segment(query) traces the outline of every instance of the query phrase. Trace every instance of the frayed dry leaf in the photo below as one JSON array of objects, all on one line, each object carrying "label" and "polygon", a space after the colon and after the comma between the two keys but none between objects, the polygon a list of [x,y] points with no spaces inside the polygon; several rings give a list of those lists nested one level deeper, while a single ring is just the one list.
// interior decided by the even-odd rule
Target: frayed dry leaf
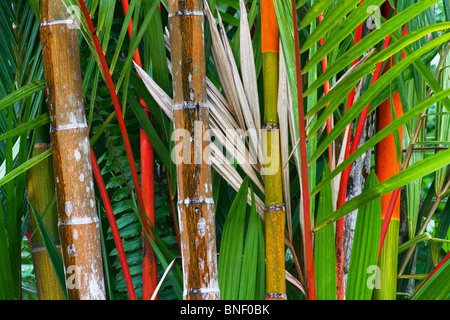
[{"label": "frayed dry leaf", "polygon": [[288,163],[289,153],[288,118],[289,97],[287,72],[282,49],[279,55],[279,79],[278,96],[277,109],[279,121],[280,141],[280,154],[282,167],[281,168],[282,183],[285,206],[289,239],[292,240],[292,224],[290,191],[289,168]]},{"label": "frayed dry leaf", "polygon": [[[212,144],[211,153],[211,163],[214,169],[237,191],[238,191],[243,181],[243,180],[239,174],[224,155],[218,150],[214,144]],[[255,202],[258,212],[262,219],[264,219],[264,210],[265,206],[262,200],[255,194]],[[247,201],[251,206],[251,191],[249,191]]]},{"label": "frayed dry leaf", "polygon": [[208,17],[211,32],[212,44],[211,50],[216,69],[226,97],[236,116],[241,129],[246,130],[253,130],[257,133],[254,138],[251,134],[248,140],[252,156],[262,160],[262,146],[259,142],[259,133],[255,124],[254,117],[250,108],[243,84],[238,71],[234,57],[219,13],[218,16],[220,34],[217,28],[216,23],[207,3],[205,3],[205,11]]},{"label": "frayed dry leaf", "polygon": [[228,59],[224,48],[222,44],[221,38],[217,29],[216,23],[208,4],[207,1],[204,1],[204,10],[208,19],[211,33],[212,43],[211,50],[213,59],[216,66],[224,66],[221,68],[217,68],[217,73],[227,100],[229,103],[230,111],[237,117],[237,121],[242,129],[244,126],[244,120],[239,103],[239,99],[233,82],[233,78],[231,69],[229,66]]},{"label": "frayed dry leaf", "polygon": [[303,292],[304,295],[306,295],[306,292],[303,286],[298,279],[297,279],[291,274],[286,270],[285,271],[285,279],[295,286],[296,287]]},{"label": "frayed dry leaf", "polygon": [[258,131],[261,129],[260,112],[256,72],[252,42],[247,13],[244,1],[240,0],[240,8],[241,12],[240,21],[240,64],[242,77],[242,81],[244,88],[253,117],[256,128]]},{"label": "frayed dry leaf", "polygon": [[[220,139],[220,142],[231,156],[239,160],[238,163],[244,171],[263,193],[264,189],[256,173],[250,164],[249,157],[249,153],[244,143],[233,128],[226,133],[227,127],[222,127],[216,122],[224,119],[217,110],[221,109],[224,112],[223,106],[219,107],[213,102],[219,100],[213,90],[207,90],[211,96],[215,96],[217,99],[208,100],[208,105],[210,109],[211,118],[210,125],[214,135]],[[214,143],[211,143],[211,161],[213,166],[234,189],[238,190],[242,179],[237,171]],[[135,64],[136,70],[143,81],[146,87],[159,106],[163,109],[169,119],[173,120],[173,116],[172,109],[173,101],[142,68]],[[262,201],[257,199],[257,204],[261,205]],[[263,209],[264,205],[257,207]],[[233,123],[232,118],[228,120]],[[251,198],[249,197],[249,203],[251,203]],[[223,121],[220,123],[223,125]]]}]

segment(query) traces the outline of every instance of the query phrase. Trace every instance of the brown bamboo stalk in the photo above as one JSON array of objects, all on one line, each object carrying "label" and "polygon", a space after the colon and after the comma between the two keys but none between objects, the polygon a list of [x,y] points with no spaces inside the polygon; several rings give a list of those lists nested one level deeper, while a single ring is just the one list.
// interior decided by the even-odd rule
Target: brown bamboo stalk
[{"label": "brown bamboo stalk", "polygon": [[181,150],[176,148],[178,195],[178,207],[180,227],[184,282],[184,290],[183,297],[187,300],[205,300],[220,299],[220,294],[218,286],[214,209],[209,159],[204,157],[208,139],[203,138],[209,128],[209,112],[206,102],[206,94],[203,19],[203,5],[201,0],[169,0],[169,24],[171,36],[171,51],[173,67],[173,113],[175,129],[175,133],[182,133],[182,142],[174,141],[181,144]]},{"label": "brown bamboo stalk", "polygon": [[50,136],[53,150],[54,172],[56,188],[59,220],[58,224],[69,299],[75,300],[82,299],[106,299],[101,252],[98,219],[95,206],[95,198],[92,171],[90,160],[90,149],[88,131],[85,116],[82,89],[78,42],[78,31],[74,22],[61,1],[49,0],[40,0],[40,7],[41,25],[40,29],[43,52],[45,75],[48,89],[50,121]]},{"label": "brown bamboo stalk", "polygon": [[[64,300],[65,298],[62,290],[55,273],[41,235],[37,226],[34,214],[30,214],[30,224],[32,251],[32,256],[35,273],[37,292],[39,300]],[[27,195],[30,203],[41,217],[50,205],[55,193],[55,185],[53,173],[53,166],[52,157],[48,157],[28,170],[27,178]],[[43,220],[45,226],[55,245],[60,249],[60,243],[57,224],[58,222],[58,216],[56,206],[52,206],[48,211]],[[46,151],[50,148],[48,133],[48,125],[38,129],[33,151],[33,157]]]}]

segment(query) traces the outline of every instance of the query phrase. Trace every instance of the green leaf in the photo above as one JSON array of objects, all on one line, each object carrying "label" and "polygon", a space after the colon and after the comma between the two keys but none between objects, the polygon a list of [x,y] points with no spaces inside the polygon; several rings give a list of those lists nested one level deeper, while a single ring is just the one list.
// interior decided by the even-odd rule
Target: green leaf
[{"label": "green leaf", "polygon": [[[328,10],[323,19],[318,25],[316,29],[311,33],[303,45],[301,51],[303,52],[310,48],[320,40],[325,35],[348,14],[353,8],[357,6],[360,0],[351,0],[345,1],[339,3]],[[320,1],[315,1],[313,5],[310,9],[305,16],[306,17],[313,11],[316,5],[321,5]],[[307,20],[303,18],[300,23],[300,29],[307,25],[306,24]],[[329,41],[333,41],[333,37],[326,40]],[[380,0],[376,0],[377,4]],[[334,36],[334,33],[330,34]]]},{"label": "green leaf", "polygon": [[[369,7],[372,5],[380,6],[384,1],[382,0],[366,0],[348,15],[348,17],[338,26],[334,30],[328,37],[324,43],[317,52],[313,58],[312,56],[313,62],[309,65],[311,66],[303,71],[306,72],[313,66],[317,64],[321,59],[320,57],[323,57],[330,52],[334,48],[338,46],[348,35],[352,33],[359,24],[364,22],[371,14]],[[310,45],[308,41],[306,41],[306,45]],[[306,46],[301,49],[305,50]]]},{"label": "green leaf", "polygon": [[398,248],[398,254],[400,254],[402,253],[411,247],[423,241],[431,240],[432,238],[433,237],[429,234],[427,233],[423,233],[405,242],[401,245]]},{"label": "green leaf", "polygon": [[0,136],[0,141],[10,138],[15,137],[28,132],[32,130],[40,127],[44,125],[49,123],[50,121],[48,113],[45,113],[19,126],[17,126],[11,130],[9,130]]},{"label": "green leaf", "polygon": [[95,143],[101,135],[106,129],[109,123],[114,119],[116,115],[115,111],[113,111],[107,118],[103,123],[95,132],[93,136],[91,137],[90,142],[90,147],[93,147]]},{"label": "green leaf", "polygon": [[266,291],[265,282],[265,244],[264,223],[260,218],[259,222],[258,243],[258,259],[259,263],[257,265],[257,274],[259,275],[257,278],[255,292],[255,299],[264,300]]},{"label": "green leaf", "polygon": [[434,104],[450,94],[450,89],[446,90],[434,96],[412,108],[401,116],[393,121],[387,126],[378,132],[371,138],[362,145],[360,146],[338,166],[311,191],[311,196],[315,195],[335,177],[364,153],[374,146],[380,141],[393,132],[398,130],[400,126],[415,118],[425,110]]},{"label": "green leaf", "polygon": [[330,6],[334,1],[332,0],[316,0],[301,20],[299,26],[299,30],[302,29],[308,25],[314,20],[322,13],[324,12],[326,8]]},{"label": "green leaf", "polygon": [[[420,74],[425,80],[426,82],[436,94],[443,90],[440,84],[436,80],[433,75],[421,59],[416,59],[413,63],[415,67]],[[450,98],[444,98],[443,103],[448,112],[450,110]],[[403,37],[397,32],[393,32],[392,36],[395,41],[400,41]],[[414,54],[410,47],[404,47],[404,53],[408,56]]]},{"label": "green leaf", "polygon": [[118,37],[117,38],[117,43],[114,45],[116,46],[113,57],[112,58],[110,66],[110,71],[112,75],[114,71],[117,62],[118,63],[119,62],[118,58],[122,48],[123,43],[127,34],[127,29],[132,17],[134,11],[136,6],[136,1],[131,1],[127,12],[125,16],[122,21],[122,25],[121,30]]},{"label": "green leaf", "polygon": [[39,21],[40,21],[39,14],[39,0],[28,0],[28,2],[29,2],[32,9],[36,17],[36,20]]},{"label": "green leaf", "polygon": [[14,280],[12,276],[10,256],[9,257],[8,244],[7,231],[4,216],[3,209],[3,205],[0,205],[0,300],[14,300]]},{"label": "green leaf", "polygon": [[239,295],[239,287],[241,280],[241,275],[242,257],[244,246],[244,238],[245,224],[248,190],[248,178],[245,178],[234,200],[228,213],[223,230],[218,263],[218,270],[219,286],[222,300],[236,300]]},{"label": "green leaf", "polygon": [[[102,222],[103,224],[101,217],[99,219],[99,228],[100,236],[101,250],[102,254],[105,277],[105,283],[107,290],[109,299],[113,300],[114,296],[113,289],[113,284],[111,280],[109,261],[107,253],[106,240],[106,236],[103,229]],[[97,212],[101,212],[101,210],[100,203],[97,203]]]},{"label": "green leaf", "polygon": [[255,200],[253,190],[252,191],[252,203],[246,235],[243,256],[242,270],[239,288],[239,293],[238,300],[250,300],[261,299],[264,295],[265,292],[257,292],[257,283],[265,280],[265,273],[259,270],[258,265],[264,265],[265,263],[264,251],[259,250],[260,244],[260,238],[264,239],[264,231],[261,219],[256,210]]},{"label": "green leaf", "polygon": [[68,299],[67,295],[66,282],[63,261],[59,251],[58,250],[46,228],[45,225],[40,216],[36,211],[31,202],[28,201],[32,212],[34,214],[38,228],[44,243],[46,249],[54,270],[56,276],[66,299]]},{"label": "green leaf", "polygon": [[[328,226],[319,231],[315,234],[314,249],[314,259],[316,283],[317,297],[318,300],[336,300],[336,283],[335,232],[333,224]],[[318,205],[317,218],[319,221],[325,218],[328,214],[328,213],[333,211],[331,184],[327,184],[327,186],[321,191]],[[324,169],[324,175],[326,177],[329,166],[325,163],[323,167]]]},{"label": "green leaf", "polygon": [[[426,52],[439,45],[450,40],[450,32],[449,34],[445,34],[425,45],[391,68],[372,85],[354,104],[344,115],[318,147],[315,153],[311,158],[309,162],[310,163],[316,160],[327,148],[345,129],[362,111],[377,95],[377,94],[383,90],[402,72],[416,59],[420,60],[420,56]],[[333,101],[333,106],[330,104],[324,111],[314,127],[309,134],[309,136],[320,129],[330,115],[338,106],[341,100]],[[329,96],[336,88],[329,92],[322,100]],[[341,83],[343,83],[348,79],[344,79]],[[383,50],[381,53],[388,50]]]},{"label": "green leaf", "polygon": [[153,1],[150,6],[146,8],[146,13],[139,30],[136,35],[131,39],[130,44],[129,51],[121,73],[117,82],[117,87],[121,86],[123,80],[125,75],[127,74],[126,70],[130,70],[132,66],[133,58],[134,54],[140,43],[144,35],[147,31],[150,24],[155,13],[157,6],[160,3],[157,1]]},{"label": "green leaf", "polygon": [[[423,241],[430,241],[430,243],[437,243],[435,244],[442,243],[450,243],[450,240],[441,239],[439,238],[433,237],[429,234],[425,232],[411,239],[399,246],[398,251],[399,254],[405,251],[411,247]],[[437,253],[438,252],[434,253],[437,254]]]},{"label": "green leaf", "polygon": [[450,292],[450,281],[447,280],[450,279],[450,262],[448,259],[433,275],[432,277],[425,281],[425,282],[413,295],[412,300],[443,300],[447,297]]},{"label": "green leaf", "polygon": [[[404,20],[403,15],[399,14],[384,24],[383,27],[372,32],[368,36],[363,38],[358,44],[352,47],[342,55],[333,63],[328,66],[326,71],[320,75],[318,79],[305,91],[305,96],[316,90],[328,80],[335,75],[341,70],[350,65],[355,58],[364,54],[380,41],[390,34],[396,34],[398,28],[401,27]],[[450,23],[448,22],[444,22],[424,27],[409,33],[397,43],[398,49],[401,49],[428,34],[434,31],[449,29]],[[305,67],[304,73],[321,61],[316,58],[315,59],[315,54]]]},{"label": "green leaf", "polygon": [[50,148],[44,152],[30,159],[11,171],[6,174],[5,176],[0,179],[0,186],[5,184],[25,172],[30,168],[32,167],[52,154],[52,149]]},{"label": "green leaf", "polygon": [[45,80],[39,80],[32,82],[24,86],[19,89],[12,92],[0,100],[0,111],[4,108],[22,100],[41,90],[45,89],[46,85],[46,84]]},{"label": "green leaf", "polygon": [[447,149],[416,163],[374,187],[368,189],[346,203],[315,226],[313,230],[315,232],[344,216],[348,213],[360,207],[366,203],[375,199],[378,197],[403,186],[417,179],[437,170],[442,167],[450,163],[450,149]]},{"label": "green leaf", "polygon": [[169,168],[171,163],[170,154],[168,150],[159,137],[159,136],[148,117],[145,113],[141,105],[137,101],[134,97],[130,97],[129,104],[132,110],[146,134],[149,138],[154,148],[154,150],[159,156],[166,167]]},{"label": "green leaf", "polygon": [[[381,198],[378,197],[358,209],[350,261],[347,281],[346,296],[347,300],[371,300],[373,288],[368,283],[367,275],[370,275],[370,268],[377,265],[378,253],[381,228]],[[374,171],[371,171],[364,185],[364,190],[367,190],[380,184]]]},{"label": "green leaf", "polygon": [[[150,225],[150,228],[152,235],[148,234],[142,220],[142,217],[137,206],[137,203],[134,192],[132,195],[133,196],[134,210],[135,217],[138,219],[142,229],[145,233],[145,235],[152,247],[158,260],[161,264],[164,270],[168,268],[170,261],[172,261],[176,258],[158,234],[154,228],[154,226]],[[170,280],[178,299],[182,299],[183,295],[183,279],[182,274],[179,266],[174,266],[168,276]],[[117,255],[117,250],[113,248],[113,252]],[[138,238],[139,243],[142,243],[142,239]],[[132,283],[135,283],[134,278]],[[154,241],[152,238],[153,235]]]}]

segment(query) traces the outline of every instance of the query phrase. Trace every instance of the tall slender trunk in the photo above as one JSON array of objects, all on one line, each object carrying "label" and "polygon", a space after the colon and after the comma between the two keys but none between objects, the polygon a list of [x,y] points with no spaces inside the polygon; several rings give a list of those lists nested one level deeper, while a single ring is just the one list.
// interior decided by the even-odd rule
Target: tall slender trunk
[{"label": "tall slender trunk", "polygon": [[[150,242],[147,238],[147,234],[151,236],[154,241],[154,237],[150,227],[155,227],[155,196],[154,183],[153,148],[149,139],[142,128],[140,133],[141,155],[141,182],[144,205],[144,210],[146,217],[144,221],[145,231],[143,231],[143,266],[142,270],[143,284],[143,299],[149,301],[158,283],[157,274],[156,256]],[[141,103],[145,104],[142,99]]]},{"label": "tall slender trunk", "polygon": [[263,144],[264,153],[265,207],[264,219],[265,223],[266,247],[266,300],[286,300],[284,237],[285,223],[285,215],[283,203],[280,151],[280,134],[277,109],[278,91],[278,73],[279,51],[278,25],[273,0],[261,0],[261,46],[263,61],[264,109]]},{"label": "tall slender trunk", "polygon": [[[398,254],[398,248],[400,221],[400,197],[397,196],[400,190],[395,190],[381,196],[381,219],[383,225],[384,219],[389,222],[384,242],[380,244],[383,247],[379,253],[379,258],[378,265],[380,269],[380,288],[374,290],[374,299],[379,300],[396,300],[397,282]],[[394,132],[379,142],[376,147],[375,153],[376,173],[380,183],[400,172],[399,156],[401,158],[403,135],[403,125],[398,129],[399,151],[396,147]],[[393,95],[382,103],[377,109],[377,131],[381,130],[388,125],[394,120],[392,114],[397,118],[403,114],[403,110],[399,93],[397,90]],[[387,0],[382,7],[382,15],[387,19],[392,8]],[[387,72],[394,63],[394,56],[387,61],[384,72]],[[406,26],[402,32],[403,37],[407,32]],[[390,204],[393,195],[397,198]],[[388,217],[390,211],[392,215],[389,221]],[[388,207],[393,205],[393,209]]]},{"label": "tall slender trunk", "polygon": [[[58,215],[55,204],[43,218],[42,216],[49,206],[55,194],[55,187],[52,158],[48,157],[36,165],[29,169],[27,177],[27,194],[29,201],[37,212],[43,219],[44,224],[52,239],[56,246],[60,248],[60,242],[58,232]],[[32,249],[32,256],[35,273],[38,298],[41,300],[64,300],[65,298],[55,273],[41,235],[38,229],[34,214],[30,214],[30,225]],[[33,151],[33,157],[48,150],[50,147],[48,132],[48,125],[38,129]]]},{"label": "tall slender trunk", "polygon": [[175,136],[181,136],[182,152],[175,146],[177,167],[178,199],[184,281],[184,300],[203,300],[220,299],[220,294],[218,285],[215,228],[214,205],[212,194],[211,174],[209,160],[204,157],[207,149],[207,142],[204,136],[209,128],[209,111],[207,107],[206,100],[203,18],[203,4],[201,0],[169,0],[169,22],[171,37],[171,51],[173,67],[173,111],[175,130]]},{"label": "tall slender trunk", "polygon": [[[374,291],[374,298],[378,300],[396,300],[397,276],[397,268],[398,244],[400,220],[400,197],[397,197],[387,232],[384,244],[379,257],[380,277],[380,288]],[[376,172],[380,183],[385,180],[400,172],[400,167],[397,158],[396,148],[394,134],[391,134],[377,144],[376,151]],[[391,102],[395,110],[395,116],[398,117],[402,115],[402,107],[398,91],[393,94],[393,102],[390,98],[383,102],[377,109],[377,130],[379,131],[392,122],[391,111]],[[389,192],[381,197],[381,219],[384,221],[393,192]],[[402,140],[402,131],[403,127],[399,127],[399,131],[400,143]]]},{"label": "tall slender trunk", "polygon": [[69,299],[106,299],[104,283],[98,219],[95,206],[95,198],[92,171],[90,160],[90,151],[88,129],[86,122],[82,92],[78,42],[78,32],[65,7],[61,1],[41,0],[40,5],[41,28],[40,29],[43,52],[45,75],[48,88],[50,121],[50,136],[53,149],[54,171],[56,184],[57,204],[59,219],[59,231]]},{"label": "tall slender trunk", "polygon": [[[153,147],[145,132],[141,127],[140,132],[141,169],[141,182],[142,194],[145,217],[142,219],[144,224],[144,229],[142,233],[143,249],[142,285],[143,291],[143,300],[149,300],[157,285],[157,272],[156,255],[147,237],[147,234],[153,238],[150,225],[155,226],[155,210],[154,187],[154,164]],[[142,67],[142,64],[138,48],[132,57],[136,64]],[[122,0],[122,5],[125,15],[129,8],[128,0]],[[131,19],[128,28],[128,34],[131,39],[133,26],[133,22]],[[148,116],[147,107],[144,101],[141,98],[140,102]]]}]

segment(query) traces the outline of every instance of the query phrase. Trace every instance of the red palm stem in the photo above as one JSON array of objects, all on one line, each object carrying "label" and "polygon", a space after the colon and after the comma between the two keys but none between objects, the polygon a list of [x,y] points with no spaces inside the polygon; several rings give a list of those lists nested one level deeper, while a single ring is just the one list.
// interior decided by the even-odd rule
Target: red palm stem
[{"label": "red palm stem", "polygon": [[97,160],[94,153],[93,149],[91,148],[90,152],[93,174],[95,178],[106,212],[115,244],[116,246],[126,285],[130,301],[131,300],[136,300],[136,297],[133,285],[129,268],[124,249],[117,224],[115,218],[112,207],[98,164]]},{"label": "red palm stem", "polygon": [[316,300],[315,276],[314,269],[314,264],[312,238],[310,208],[309,189],[307,163],[306,138],[305,131],[303,97],[299,44],[298,30],[296,8],[295,0],[291,0],[292,8],[292,15],[294,31],[294,37],[296,72],[297,94],[299,121],[299,130],[301,166],[301,175],[302,195],[304,227],[305,239],[306,265],[308,292],[308,300]]},{"label": "red palm stem", "polygon": [[96,33],[95,28],[91,19],[87,8],[85,4],[84,0],[79,0],[80,8],[87,23],[88,28],[93,40],[96,52],[97,52],[105,79],[113,104],[117,117],[125,148],[135,189],[140,204],[143,209],[143,204],[142,195],[136,168],[126,127],[121,108],[114,86],[110,72],[100,43]]},{"label": "red palm stem", "polygon": [[[343,218],[336,221],[336,262],[337,286],[339,294],[338,299],[344,299],[344,290],[341,290],[343,279],[344,248],[343,230],[344,226],[344,222]],[[350,149],[346,155],[349,156],[357,149],[365,124],[370,107],[370,102],[361,113],[353,140]],[[337,207],[341,207],[346,202],[346,190],[349,177],[353,163],[344,169],[341,175]],[[371,81],[371,85],[373,85],[380,75],[382,70],[383,62],[379,62],[376,67],[376,69]],[[384,41],[382,50],[386,49],[390,42],[391,36],[387,36]]]},{"label": "red palm stem", "polygon": [[[146,232],[154,239],[149,224],[155,225],[155,212],[154,189],[154,162],[153,147],[148,137],[143,129],[141,127],[140,134],[141,168],[141,180],[144,210],[146,218],[142,219],[144,226],[144,230],[142,235],[143,239],[143,299],[148,300],[150,299],[157,285],[157,275],[156,256],[152,247],[146,236]],[[133,59],[138,66],[142,67],[142,64],[138,48],[134,52]],[[129,8],[128,0],[122,0],[122,5],[125,15],[126,15]],[[130,39],[132,35],[133,23],[132,18],[128,25],[127,29]],[[149,116],[148,109],[143,99],[139,100],[147,116]]]}]

